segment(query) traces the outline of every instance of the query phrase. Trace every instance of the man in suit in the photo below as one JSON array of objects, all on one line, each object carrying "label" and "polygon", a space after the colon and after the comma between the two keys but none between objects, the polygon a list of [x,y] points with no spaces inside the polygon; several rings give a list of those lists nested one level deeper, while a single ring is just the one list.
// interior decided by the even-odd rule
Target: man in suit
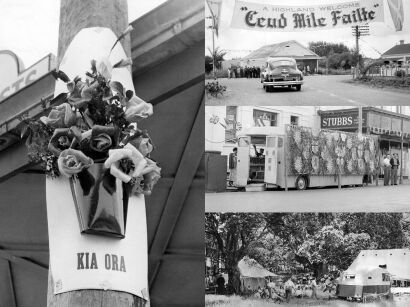
[{"label": "man in suit", "polygon": [[391,168],[391,185],[397,185],[397,182],[398,168],[400,164],[399,160],[398,155],[396,152],[390,160]]}]

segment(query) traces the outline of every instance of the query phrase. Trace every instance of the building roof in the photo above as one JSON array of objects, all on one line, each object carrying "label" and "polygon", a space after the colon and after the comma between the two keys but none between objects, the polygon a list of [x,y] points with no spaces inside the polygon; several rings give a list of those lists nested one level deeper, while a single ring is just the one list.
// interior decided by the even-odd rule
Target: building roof
[{"label": "building roof", "polygon": [[245,57],[243,58],[246,59],[264,58],[271,57],[292,57],[296,59],[302,59],[300,58],[311,59],[321,59],[318,55],[295,40],[287,41],[281,43],[266,45],[254,51]]},{"label": "building roof", "polygon": [[385,53],[382,54],[382,57],[396,56],[399,55],[410,55],[410,44],[398,44],[385,52]]},{"label": "building roof", "polygon": [[377,268],[380,266],[384,266],[389,273],[393,275],[393,278],[404,279],[410,279],[410,249],[384,249],[382,250],[362,250],[349,267],[346,271],[351,272],[357,272],[361,271],[365,268],[368,269],[372,267]]},{"label": "building roof", "polygon": [[239,261],[238,266],[240,273],[242,277],[263,278],[271,276],[273,277],[277,276],[277,275],[267,270],[260,265],[256,260],[245,257],[243,259]]}]

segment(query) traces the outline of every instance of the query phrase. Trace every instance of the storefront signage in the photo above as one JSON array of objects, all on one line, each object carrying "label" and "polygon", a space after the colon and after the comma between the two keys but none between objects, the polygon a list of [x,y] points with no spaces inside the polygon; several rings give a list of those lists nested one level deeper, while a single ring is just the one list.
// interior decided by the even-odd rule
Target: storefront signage
[{"label": "storefront signage", "polygon": [[[353,112],[355,113],[332,114],[322,114],[321,117],[321,128],[324,129],[333,129],[354,128],[358,128],[358,112]],[[363,113],[362,122],[363,127],[367,126],[366,125],[366,115],[367,114]]]},{"label": "storefront signage", "polygon": [[303,31],[329,29],[355,26],[367,24],[373,22],[384,22],[384,13],[383,0],[362,0],[342,3],[329,3],[321,5],[305,6],[290,6],[261,4],[241,1],[236,1],[233,14],[231,26],[235,28],[264,31]]},{"label": "storefront signage", "polygon": [[[45,57],[36,63],[19,74],[15,80],[13,80],[7,84],[0,84],[0,101],[4,100],[9,96],[22,89],[35,81],[49,72],[52,68],[54,56],[50,54]],[[3,73],[8,73],[6,72],[0,72]]]}]

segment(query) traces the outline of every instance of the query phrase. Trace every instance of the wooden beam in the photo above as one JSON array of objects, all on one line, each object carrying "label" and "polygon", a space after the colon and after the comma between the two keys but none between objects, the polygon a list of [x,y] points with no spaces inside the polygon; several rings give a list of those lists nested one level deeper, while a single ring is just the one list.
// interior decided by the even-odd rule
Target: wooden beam
[{"label": "wooden beam", "polygon": [[204,144],[203,140],[204,130],[204,93],[197,111],[195,120],[192,127],[185,149],[182,155],[176,175],[160,220],[150,248],[150,286],[154,284],[163,257],[179,218],[191,185],[196,174],[201,160],[204,153]]},{"label": "wooden beam", "polygon": [[0,250],[0,257],[1,257],[11,262],[24,265],[28,267],[36,269],[39,272],[46,273],[47,275],[48,269],[48,268],[29,259],[20,257],[13,255],[7,251],[3,250]]},{"label": "wooden beam", "polygon": [[11,266],[10,261],[7,261],[8,273],[7,271],[8,275],[10,290],[10,296],[12,300],[12,306],[10,307],[17,307],[16,296],[14,286],[14,278],[13,278]]}]

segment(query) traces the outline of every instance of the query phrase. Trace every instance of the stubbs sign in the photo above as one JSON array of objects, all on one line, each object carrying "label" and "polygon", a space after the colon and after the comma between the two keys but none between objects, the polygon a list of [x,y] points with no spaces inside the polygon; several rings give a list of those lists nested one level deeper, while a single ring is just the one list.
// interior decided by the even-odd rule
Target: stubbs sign
[{"label": "stubbs sign", "polygon": [[[321,117],[321,128],[324,129],[333,129],[354,128],[358,128],[359,124],[358,116],[358,112],[352,112],[354,113],[334,114],[322,114]],[[363,111],[363,113],[362,124],[364,128],[366,125],[366,115]]]},{"label": "stubbs sign", "polygon": [[231,26],[235,28],[264,31],[302,31],[328,29],[348,27],[375,22],[384,22],[384,13],[383,0],[361,0],[342,3],[308,6],[293,6],[271,5],[261,4],[239,1],[235,3],[234,11]]}]

